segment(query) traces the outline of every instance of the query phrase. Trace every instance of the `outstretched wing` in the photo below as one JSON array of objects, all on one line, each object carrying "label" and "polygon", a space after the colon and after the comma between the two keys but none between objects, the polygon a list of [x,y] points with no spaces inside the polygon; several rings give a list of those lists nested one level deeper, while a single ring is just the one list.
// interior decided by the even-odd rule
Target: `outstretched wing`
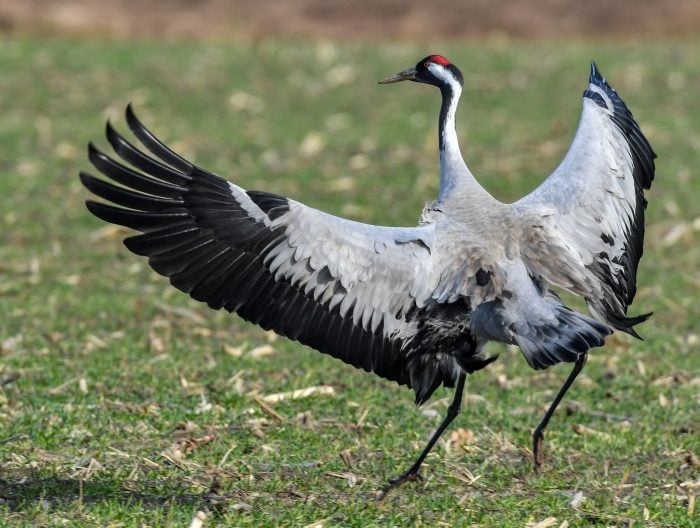
[{"label": "outstretched wing", "polygon": [[523,256],[532,272],[550,282],[585,296],[593,314],[620,330],[636,335],[633,326],[648,316],[626,317],[626,313],[636,294],[636,272],[643,248],[645,199],[643,190],[650,188],[654,176],[656,156],[632,114],[617,93],[592,63],[588,87],[583,94],[583,110],[578,129],[570,149],[557,169],[540,187],[512,206],[527,218]]},{"label": "outstretched wing", "polygon": [[142,232],[123,241],[133,253],[148,257],[149,264],[176,287],[215,309],[225,308],[247,320],[398,383],[410,385],[401,347],[405,335],[410,334],[404,315],[414,306],[418,278],[430,254],[432,227],[401,228],[373,226],[342,219],[311,208],[283,196],[257,191],[247,191],[192,164],[172,151],[141,124],[129,107],[126,114],[130,129],[155,158],[134,147],[108,124],[106,136],[117,154],[132,167],[119,163],[90,144],[89,157],[95,168],[120,186],[81,172],[81,181],[90,191],[117,206],[88,201],[88,209],[101,219]]}]

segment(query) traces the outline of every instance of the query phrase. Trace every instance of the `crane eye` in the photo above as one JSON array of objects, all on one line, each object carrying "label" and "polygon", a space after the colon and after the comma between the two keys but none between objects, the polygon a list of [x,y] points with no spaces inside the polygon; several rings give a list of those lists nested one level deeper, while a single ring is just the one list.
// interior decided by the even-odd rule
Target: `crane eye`
[{"label": "crane eye", "polygon": [[425,62],[424,62],[423,66],[427,69],[429,68],[430,64],[431,63],[427,61]]}]

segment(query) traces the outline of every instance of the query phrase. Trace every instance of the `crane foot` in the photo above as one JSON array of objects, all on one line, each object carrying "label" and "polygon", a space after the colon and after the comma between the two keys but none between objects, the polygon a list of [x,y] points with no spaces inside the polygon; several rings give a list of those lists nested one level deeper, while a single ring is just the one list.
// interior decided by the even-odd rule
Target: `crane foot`
[{"label": "crane foot", "polygon": [[540,470],[543,462],[544,457],[543,452],[543,443],[544,435],[542,431],[536,430],[533,435],[533,464],[534,470],[537,474]]},{"label": "crane foot", "polygon": [[388,485],[383,488],[378,495],[377,499],[380,501],[384,499],[388,494],[392,490],[400,486],[409,481],[414,482],[421,482],[424,480],[418,471],[411,468],[410,470],[395,478],[389,479]]}]

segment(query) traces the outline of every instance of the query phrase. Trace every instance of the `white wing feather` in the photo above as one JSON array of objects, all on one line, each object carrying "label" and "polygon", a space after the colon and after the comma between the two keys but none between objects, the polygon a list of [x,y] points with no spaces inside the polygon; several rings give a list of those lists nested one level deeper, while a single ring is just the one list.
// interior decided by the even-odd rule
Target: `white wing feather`
[{"label": "white wing feather", "polygon": [[513,205],[523,221],[524,229],[523,257],[533,273],[552,283],[584,296],[594,314],[618,329],[634,334],[632,327],[639,319],[626,317],[627,309],[635,296],[636,270],[642,252],[645,200],[643,190],[649,188],[654,176],[654,153],[626,105],[593,65],[588,89],[584,93],[582,116],[573,143],[561,164],[540,187]]}]

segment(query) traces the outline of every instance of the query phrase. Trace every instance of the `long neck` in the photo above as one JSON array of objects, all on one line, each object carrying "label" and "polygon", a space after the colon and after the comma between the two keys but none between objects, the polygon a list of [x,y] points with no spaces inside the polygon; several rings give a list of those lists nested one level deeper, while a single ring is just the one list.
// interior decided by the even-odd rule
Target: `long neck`
[{"label": "long neck", "polygon": [[440,181],[439,200],[444,201],[453,196],[465,194],[480,194],[485,192],[466,166],[459,147],[456,129],[456,111],[462,91],[461,85],[455,81],[443,84],[440,88],[442,97],[442,101],[439,119],[439,144],[441,177]]},{"label": "long neck", "polygon": [[456,131],[456,112],[462,89],[457,83],[444,85],[440,88],[442,97],[442,101],[439,119],[439,145],[441,158],[446,149],[455,150],[459,153],[459,148]]}]

